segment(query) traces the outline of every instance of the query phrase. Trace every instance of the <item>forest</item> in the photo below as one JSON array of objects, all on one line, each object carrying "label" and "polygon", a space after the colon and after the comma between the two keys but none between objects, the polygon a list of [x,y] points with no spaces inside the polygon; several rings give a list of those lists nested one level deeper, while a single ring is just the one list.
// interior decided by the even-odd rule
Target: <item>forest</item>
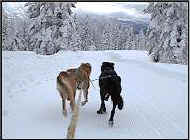
[{"label": "forest", "polygon": [[129,24],[124,24],[120,21],[114,18],[110,18],[105,16],[78,14],[72,10],[77,8],[76,6],[76,2],[28,2],[24,4],[24,11],[21,16],[15,12],[7,12],[7,4],[3,2],[2,13],[2,36],[3,40],[2,45],[3,50],[16,51],[33,51],[38,54],[47,55],[51,55],[56,53],[60,50],[70,50],[74,51],[78,50],[85,51],[92,50],[96,51],[105,50],[145,50],[154,62],[181,64],[187,64],[188,54],[188,4],[184,2],[150,2],[149,4],[142,12],[145,14],[151,15],[149,21],[137,31],[136,26]]}]

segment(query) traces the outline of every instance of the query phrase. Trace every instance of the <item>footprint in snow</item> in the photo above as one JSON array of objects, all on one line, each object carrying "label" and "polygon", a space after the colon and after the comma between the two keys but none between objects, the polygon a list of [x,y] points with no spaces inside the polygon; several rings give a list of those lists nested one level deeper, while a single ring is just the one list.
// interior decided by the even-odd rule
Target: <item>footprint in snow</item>
[{"label": "footprint in snow", "polygon": [[7,96],[11,99],[13,98],[13,95],[11,95]]},{"label": "footprint in snow", "polygon": [[3,116],[8,116],[8,111],[6,110],[3,111]]}]

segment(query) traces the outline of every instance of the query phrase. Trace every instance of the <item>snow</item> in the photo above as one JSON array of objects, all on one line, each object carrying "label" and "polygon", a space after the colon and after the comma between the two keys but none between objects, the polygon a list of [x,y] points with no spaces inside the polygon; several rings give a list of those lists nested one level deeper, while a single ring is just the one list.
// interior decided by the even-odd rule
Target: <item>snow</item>
[{"label": "snow", "polygon": [[143,138],[179,138],[188,139],[188,69],[187,65],[179,65],[159,63],[152,63],[144,51],[121,51],[78,51],[74,52],[70,51],[60,52],[56,54],[47,56],[41,55],[37,55],[33,52],[17,51],[2,51],[2,126],[3,138],[52,138],[57,139],[66,138],[67,128],[70,122],[71,116],[71,111],[68,104],[67,108],[69,112],[67,119],[62,116],[61,99],[56,89],[56,77],[59,72],[74,67],[78,67],[83,62],[89,62],[92,66],[91,80],[98,78],[100,74],[100,66],[103,61],[111,61],[115,63],[115,68],[117,72],[121,77],[122,81],[122,95],[124,99],[124,110],[116,110],[113,129],[108,126],[108,121],[112,107],[111,101],[106,102],[107,114],[100,115],[95,112],[99,109],[100,103],[98,80],[93,82],[95,89],[91,84],[89,92],[89,102],[84,106],[80,106],[80,113],[76,131],[76,138],[121,138],[134,139]]}]

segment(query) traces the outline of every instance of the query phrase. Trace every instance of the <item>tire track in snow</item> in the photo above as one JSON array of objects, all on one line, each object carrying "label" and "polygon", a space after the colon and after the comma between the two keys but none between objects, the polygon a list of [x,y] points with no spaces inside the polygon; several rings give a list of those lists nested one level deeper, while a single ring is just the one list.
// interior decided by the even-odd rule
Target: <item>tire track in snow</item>
[{"label": "tire track in snow", "polygon": [[[185,136],[185,134],[183,128],[180,128],[178,124],[175,121],[176,119],[174,114],[171,114],[172,112],[166,114],[155,104],[149,104],[150,107],[152,111],[150,112],[144,112],[141,108],[141,106],[137,106],[137,104],[135,104],[136,108],[135,111],[137,112],[144,122],[148,122],[149,128],[151,128],[154,134],[161,138],[163,137],[167,137],[169,136],[167,133],[167,128],[169,131],[172,127],[172,130],[175,130],[178,135],[176,136],[180,137]],[[158,74],[162,76],[166,76],[169,78],[175,79],[180,81],[182,82],[186,82],[185,75],[185,74],[180,73],[171,71],[166,69],[155,66],[156,64],[151,63],[151,64],[145,62],[129,59],[122,59],[122,57],[117,54],[113,53],[108,53],[108,55],[113,61],[118,62],[122,62],[129,63],[135,65],[137,65],[146,70]],[[145,99],[140,93],[138,97],[141,104],[147,104],[151,99],[152,101],[154,100],[152,96],[149,95],[148,97],[147,94]],[[151,114],[151,113],[156,112],[154,113],[159,114],[159,119],[160,117],[162,121],[156,121],[155,118],[150,118]],[[132,128],[134,125],[135,121],[132,119],[130,119],[129,122],[129,126]],[[165,128],[166,130],[165,132],[161,129]],[[137,91],[137,92],[141,93],[138,91]]]},{"label": "tire track in snow", "polygon": [[141,61],[126,59],[124,60],[122,60],[128,62],[129,63],[137,65],[144,69],[148,70],[156,74],[159,74],[161,76],[166,76],[166,77],[178,80],[182,82],[187,82],[187,75],[181,73],[175,72],[159,67],[155,66],[158,64],[152,63],[146,63]]},{"label": "tire track in snow", "polygon": [[[87,106],[81,108],[81,110],[77,135],[78,138],[86,138],[90,137],[97,138],[147,138],[160,138],[167,137],[172,138],[172,136],[183,138],[186,133],[182,133],[184,124],[177,122],[181,116],[177,119],[174,113],[166,109],[162,111],[159,105],[163,102],[159,99],[153,99],[157,96],[146,93],[142,90],[142,86],[139,85],[141,81],[136,83],[136,79],[132,80],[133,76],[138,76],[142,75],[141,62],[134,63],[133,60],[124,59],[114,52],[94,52],[92,56],[89,55],[82,52],[82,54],[77,54],[71,53],[62,56],[59,54],[50,58],[51,57],[41,57],[31,64],[23,73],[18,74],[13,70],[15,77],[4,83],[13,84],[17,85],[15,78],[19,78],[19,85],[24,83],[26,87],[31,89],[24,92],[19,90],[22,94],[19,96],[15,96],[16,101],[13,105],[11,101],[12,109],[8,108],[8,116],[11,116],[12,118],[6,116],[7,122],[9,128],[6,128],[6,137],[11,139],[11,136],[23,137],[27,137],[29,136],[37,138],[42,137],[40,138],[48,137],[61,138],[65,137],[65,133],[67,129],[69,119],[62,118],[60,99],[55,87],[55,83],[56,76],[59,70],[63,70],[71,66],[77,66],[82,62],[91,62],[93,67],[91,78],[97,78],[100,73],[100,69],[102,61],[111,61],[116,62],[116,71],[121,72],[123,86],[122,93],[125,101],[124,105],[124,109],[120,111],[116,108],[115,120],[115,124],[113,128],[108,128],[108,121],[112,107],[111,101],[106,103],[108,114],[99,116],[95,113],[99,107],[100,100],[99,96],[98,79],[94,84],[97,90],[90,86],[89,97],[89,101]],[[8,94],[8,86],[6,85],[4,93]],[[24,77],[30,76],[32,77],[24,81]],[[143,69],[143,71],[147,70],[149,73],[149,68],[147,67]],[[30,92],[26,96],[22,96],[26,92]],[[19,86],[15,86],[15,90],[17,90]],[[5,80],[10,78],[6,75]],[[67,59],[69,59],[69,63],[64,60]],[[16,130],[18,123],[20,127]],[[179,103],[182,97],[180,94]],[[35,77],[36,73],[40,77]],[[4,110],[3,114],[6,114],[6,110]],[[127,74],[131,74],[126,77],[124,76]],[[172,133],[166,130],[174,131]],[[13,83],[9,83],[12,79]],[[14,67],[10,66],[11,70]],[[148,107],[149,110],[143,107]],[[13,66],[18,69],[16,65]],[[29,73],[31,67],[31,73]],[[154,76],[152,77],[156,78],[158,77]],[[149,103],[150,99],[152,103]],[[140,79],[144,76],[138,78]],[[141,73],[137,74],[137,72]]]},{"label": "tire track in snow", "polygon": [[[148,122],[145,124],[150,125],[151,125],[151,129],[153,129],[153,130],[158,137],[163,138],[167,138],[168,136],[167,132],[171,130],[175,130],[175,132],[172,132],[178,134],[179,137],[184,136],[185,136],[184,132],[182,131],[183,129],[179,127],[175,121],[174,115],[170,112],[166,114],[164,111],[165,110],[160,109],[158,103],[156,106],[155,102],[151,102],[151,103],[148,101],[152,101],[156,100],[154,98],[150,96],[146,96],[146,97],[140,95],[144,95],[139,91],[137,90],[139,100],[137,101],[140,101],[137,107],[138,113],[139,115],[143,117],[145,122]],[[143,111],[144,108],[142,108],[144,104],[147,104],[151,110],[149,110],[146,112],[145,110]],[[159,120],[156,119],[156,117],[153,117],[154,115],[155,114],[159,115]],[[131,94],[135,95],[134,93]]]},{"label": "tire track in snow", "polygon": [[[177,72],[175,72],[159,67],[155,65],[159,65],[159,63],[157,63],[145,62],[132,59],[121,58],[123,57],[117,53],[111,52],[113,53],[109,53],[110,57],[113,58],[114,61],[119,62],[126,62],[132,64],[137,65],[144,69],[148,70],[152,72],[160,75],[161,76],[167,76],[168,78],[172,78],[178,80],[180,80],[182,82],[187,82],[188,78],[187,79],[187,75]],[[161,62],[160,64],[162,64]],[[171,63],[170,65],[172,65]]]}]

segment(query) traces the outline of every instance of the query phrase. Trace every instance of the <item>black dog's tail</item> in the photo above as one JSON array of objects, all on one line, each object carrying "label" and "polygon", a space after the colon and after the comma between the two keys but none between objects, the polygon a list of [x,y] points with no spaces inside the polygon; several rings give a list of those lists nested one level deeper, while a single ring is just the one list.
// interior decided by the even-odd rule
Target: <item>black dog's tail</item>
[{"label": "black dog's tail", "polygon": [[123,109],[123,98],[120,96],[119,95],[118,102],[118,109],[121,110]]}]

